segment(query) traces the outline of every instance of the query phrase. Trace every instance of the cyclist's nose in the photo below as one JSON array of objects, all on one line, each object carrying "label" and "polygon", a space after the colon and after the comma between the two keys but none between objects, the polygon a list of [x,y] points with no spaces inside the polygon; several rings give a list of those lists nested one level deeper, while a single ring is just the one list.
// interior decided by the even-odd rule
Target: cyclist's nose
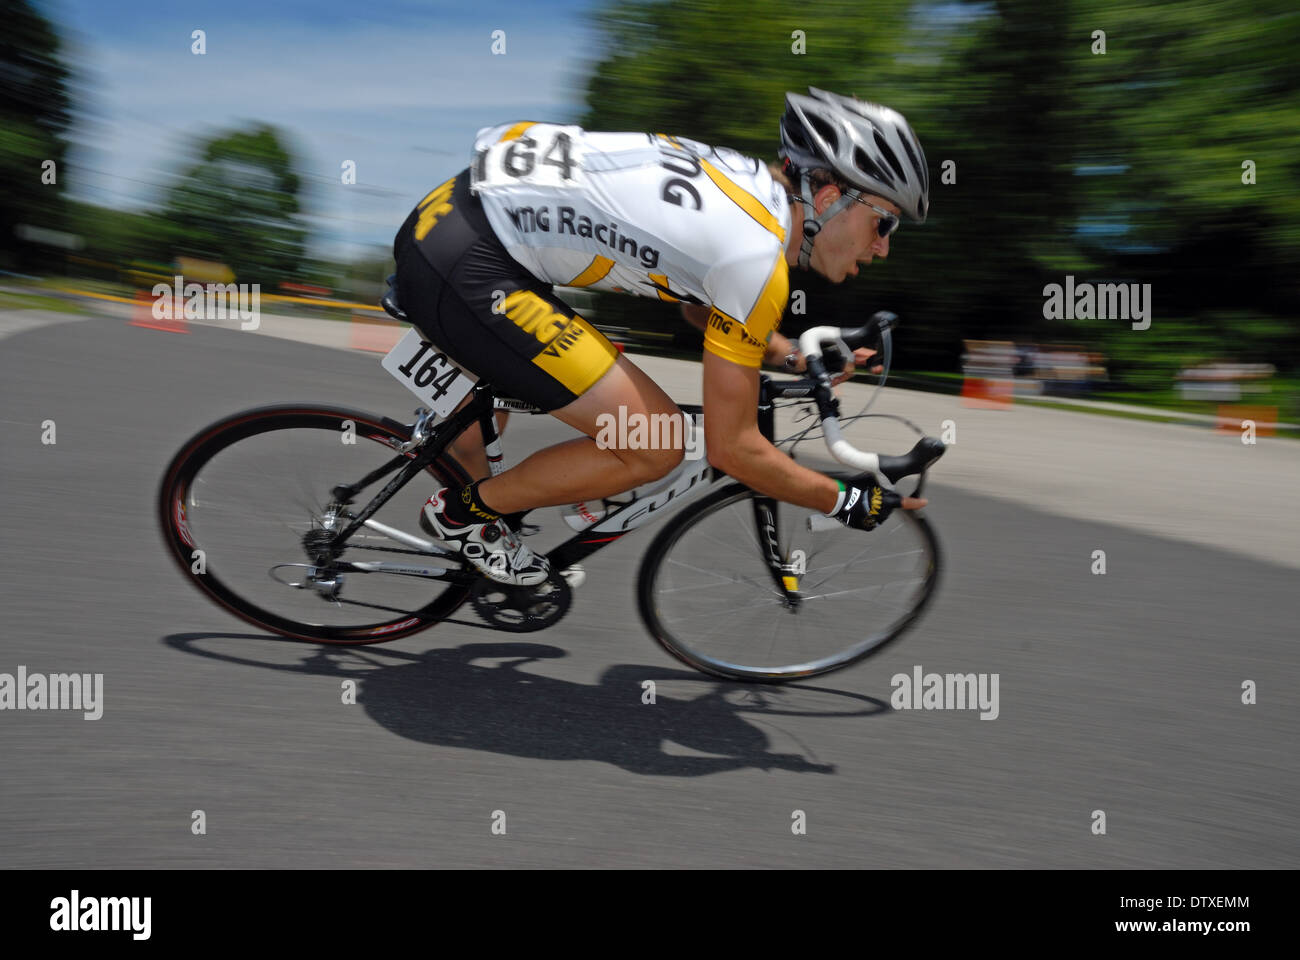
[{"label": "cyclist's nose", "polygon": [[887,258],[889,253],[890,237],[888,236],[881,238],[877,236],[871,246],[871,251],[879,258]]}]

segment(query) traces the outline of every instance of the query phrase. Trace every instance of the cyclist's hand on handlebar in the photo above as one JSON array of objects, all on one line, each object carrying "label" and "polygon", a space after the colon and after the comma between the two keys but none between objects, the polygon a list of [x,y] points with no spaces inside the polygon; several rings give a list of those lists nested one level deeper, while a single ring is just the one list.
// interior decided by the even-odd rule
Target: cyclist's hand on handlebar
[{"label": "cyclist's hand on handlebar", "polygon": [[926,505],[928,501],[923,498],[901,497],[895,492],[883,489],[874,474],[867,472],[854,477],[848,484],[844,484],[835,509],[828,514],[853,529],[871,530],[884,521],[894,509],[900,506],[906,509],[917,509]]},{"label": "cyclist's hand on handlebar", "polygon": [[[859,366],[866,366],[868,361],[871,357],[876,355],[877,351],[869,348],[861,347],[854,350],[854,355],[855,363]],[[883,371],[883,365],[877,361],[868,368],[873,373],[879,373]]]},{"label": "cyclist's hand on handlebar", "polygon": [[[855,372],[855,366],[865,366],[872,356],[876,354],[875,350],[859,346],[854,352],[852,360],[845,363],[843,372],[832,377],[832,385],[837,385],[853,376]],[[869,368],[872,373],[881,373],[884,367],[877,363]]]}]

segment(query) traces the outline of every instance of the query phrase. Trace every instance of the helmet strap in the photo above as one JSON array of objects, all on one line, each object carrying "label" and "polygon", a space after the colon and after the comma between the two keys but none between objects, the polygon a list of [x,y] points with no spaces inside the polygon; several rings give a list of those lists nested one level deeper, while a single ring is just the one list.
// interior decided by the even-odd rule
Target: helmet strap
[{"label": "helmet strap", "polygon": [[800,172],[800,195],[797,199],[804,204],[803,235],[798,261],[800,268],[809,269],[811,255],[815,238],[820,232],[826,222],[853,203],[855,198],[861,192],[851,189],[841,193],[840,197],[820,215],[815,215],[815,208],[809,175]]}]

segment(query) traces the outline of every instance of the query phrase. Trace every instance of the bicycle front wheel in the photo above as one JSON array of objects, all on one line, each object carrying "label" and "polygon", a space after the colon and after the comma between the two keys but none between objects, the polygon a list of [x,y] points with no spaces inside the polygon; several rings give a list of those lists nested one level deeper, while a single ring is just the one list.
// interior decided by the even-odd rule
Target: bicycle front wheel
[{"label": "bicycle front wheel", "polygon": [[[779,682],[815,676],[848,666],[885,648],[915,622],[934,593],[941,564],[938,541],[928,521],[914,512],[896,509],[885,523],[870,532],[825,525],[819,512],[774,501],[738,484],[727,485],[683,509],[652,543],[643,560],[637,585],[640,614],[656,640],[678,659],[707,674],[744,681]],[[769,563],[769,540],[785,568],[774,575]]]}]

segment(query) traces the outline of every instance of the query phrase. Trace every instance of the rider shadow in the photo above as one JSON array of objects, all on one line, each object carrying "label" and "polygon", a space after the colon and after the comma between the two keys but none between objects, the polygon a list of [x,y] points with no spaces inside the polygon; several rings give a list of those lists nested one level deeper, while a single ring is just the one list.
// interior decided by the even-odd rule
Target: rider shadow
[{"label": "rider shadow", "polygon": [[[535,661],[567,656],[554,646],[524,642],[472,643],[453,648],[435,648],[420,654],[374,647],[291,646],[305,654],[299,664],[275,664],[199,648],[195,641],[218,639],[269,639],[264,635],[205,633],[169,635],[163,641],[174,649],[231,663],[357,681],[357,702],[376,722],[398,735],[422,743],[549,760],[597,760],[643,775],[696,776],[748,768],[830,774],[836,767],[796,753],[773,752],[768,735],[742,713],[795,738],[767,718],[782,716],[868,716],[888,711],[888,704],[865,695],[812,687],[762,688],[708,678],[694,672],[624,664],[607,669],[594,686],[529,673],[520,668]],[[684,682],[705,687],[697,698],[678,698],[657,692],[653,704],[643,702],[645,680],[677,686]],[[852,709],[799,709],[799,697],[852,703]],[[667,743],[708,756],[685,756],[665,752]]]}]

